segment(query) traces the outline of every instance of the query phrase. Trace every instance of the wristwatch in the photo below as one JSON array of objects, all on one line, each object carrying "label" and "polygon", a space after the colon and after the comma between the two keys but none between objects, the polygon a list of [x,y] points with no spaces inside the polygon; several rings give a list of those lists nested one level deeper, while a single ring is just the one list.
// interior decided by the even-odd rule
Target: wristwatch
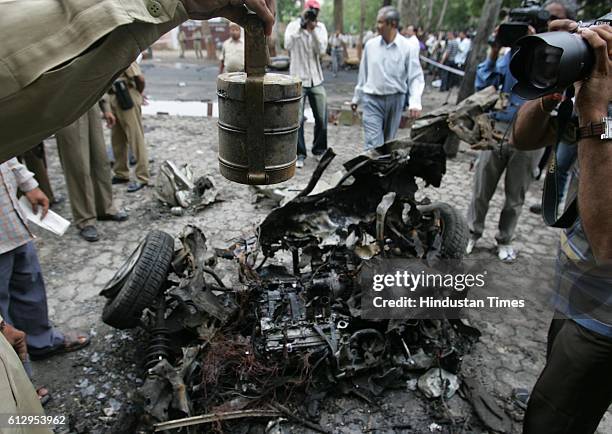
[{"label": "wristwatch", "polygon": [[603,117],[600,123],[592,123],[586,126],[578,127],[577,140],[580,140],[584,138],[595,137],[599,136],[601,140],[607,140],[612,139],[612,118],[608,117]]}]

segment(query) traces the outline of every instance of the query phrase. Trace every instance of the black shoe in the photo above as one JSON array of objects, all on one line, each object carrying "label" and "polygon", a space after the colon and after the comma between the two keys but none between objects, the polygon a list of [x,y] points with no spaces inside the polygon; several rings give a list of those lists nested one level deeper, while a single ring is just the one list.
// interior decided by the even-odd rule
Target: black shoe
[{"label": "black shoe", "polygon": [[144,184],[139,182],[130,182],[127,188],[127,192],[130,193],[138,191],[145,187],[148,184]]},{"label": "black shoe", "polygon": [[541,204],[535,204],[531,206],[530,207],[529,209],[531,213],[538,214],[538,215],[542,214],[542,208]]},{"label": "black shoe", "polygon": [[128,220],[129,216],[128,215],[125,211],[121,210],[120,210],[113,214],[109,214],[103,215],[98,217],[98,220],[105,221],[111,221],[120,222]]},{"label": "black shoe", "polygon": [[126,179],[115,176],[113,176],[112,179],[112,183],[113,185],[117,184],[121,184],[128,183],[129,181],[129,179]]},{"label": "black shoe", "polygon": [[96,227],[92,225],[87,225],[89,226],[86,226],[80,230],[79,235],[84,239],[89,242],[94,242],[99,240],[98,233]]},{"label": "black shoe", "polygon": [[65,198],[63,196],[59,195],[55,195],[54,198],[55,199],[51,202],[50,203],[50,208],[52,208],[60,205],[65,202]]}]

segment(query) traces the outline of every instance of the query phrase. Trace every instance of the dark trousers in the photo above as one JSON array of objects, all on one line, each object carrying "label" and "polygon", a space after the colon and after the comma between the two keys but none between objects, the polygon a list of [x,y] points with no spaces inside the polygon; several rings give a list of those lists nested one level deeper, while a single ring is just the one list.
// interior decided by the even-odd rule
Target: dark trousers
[{"label": "dark trousers", "polygon": [[[449,72],[450,71],[443,70],[442,75],[442,81],[440,89],[442,91],[448,91],[453,87],[457,86],[459,81],[458,76],[453,73]],[[458,69],[458,66],[452,61],[447,60],[444,65],[454,68]]]},{"label": "dark trousers", "polygon": [[298,134],[298,142],[297,153],[300,158],[305,158],[307,153],[304,135],[304,125],[305,121],[304,112],[305,102],[307,97],[315,119],[314,138],[312,149],[313,155],[322,155],[327,149],[327,116],[326,93],[322,84],[314,87],[302,87],[302,98],[300,114],[301,125]]},{"label": "dark trousers", "polygon": [[553,319],[548,336],[547,362],[531,394],[525,416],[523,430],[523,434],[587,434],[594,433],[602,417],[612,402],[612,339],[591,331],[568,319]]},{"label": "dark trousers", "polygon": [[60,332],[53,328],[48,318],[47,297],[43,278],[35,247],[31,241],[22,246],[0,255],[0,312],[5,321],[26,333],[29,348],[41,349],[61,343],[64,338]]},{"label": "dark trousers", "polygon": [[27,151],[19,157],[19,160],[33,173],[36,180],[39,184],[40,189],[45,193],[51,203],[55,202],[55,199],[48,175],[47,170],[47,164],[44,143],[40,143],[39,145]]}]

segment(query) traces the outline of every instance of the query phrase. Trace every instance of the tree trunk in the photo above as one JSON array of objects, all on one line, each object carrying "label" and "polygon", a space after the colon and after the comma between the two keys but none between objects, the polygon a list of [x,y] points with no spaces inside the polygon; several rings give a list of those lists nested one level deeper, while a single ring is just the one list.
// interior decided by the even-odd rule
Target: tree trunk
[{"label": "tree trunk", "polygon": [[[429,0],[429,2],[427,14],[427,20],[425,24],[425,30],[429,32],[431,31],[432,20],[433,18],[434,0]],[[439,30],[439,27],[438,29],[435,30]]]},{"label": "tree trunk", "polygon": [[207,54],[207,58],[211,60],[217,60],[216,49],[211,33],[209,24],[207,20],[203,20],[201,24],[202,40],[204,41]]},{"label": "tree trunk", "polygon": [[400,13],[400,22],[401,26],[405,28],[410,25],[416,26],[419,24],[420,8],[421,4],[420,0],[398,0],[399,4],[398,9]]},{"label": "tree trunk", "polygon": [[[474,93],[474,84],[477,66],[484,58],[486,54],[488,44],[487,43],[488,38],[494,29],[501,9],[502,0],[486,0],[479,23],[476,37],[474,38],[470,52],[466,61],[465,73],[458,93],[457,104],[469,96]],[[457,155],[459,147],[459,140],[457,136],[453,135],[449,135],[444,145],[444,149],[448,158],[453,158]]]},{"label": "tree trunk", "polygon": [[472,47],[466,61],[465,74],[462,81],[458,96],[458,102],[462,101],[474,92],[474,84],[477,66],[485,58],[488,46],[488,39],[495,28],[503,0],[487,0],[483,10],[479,23],[476,36],[472,42]]},{"label": "tree trunk", "polygon": [[444,0],[443,2],[441,11],[439,16],[436,28],[436,30],[441,30],[444,20],[448,4],[448,0]]},{"label": "tree trunk", "polygon": [[343,0],[334,0],[334,20],[335,30],[344,33],[343,22]]},{"label": "tree trunk", "polygon": [[357,49],[358,58],[361,59],[362,55],[363,43],[365,27],[366,11],[366,0],[360,0],[360,34]]}]

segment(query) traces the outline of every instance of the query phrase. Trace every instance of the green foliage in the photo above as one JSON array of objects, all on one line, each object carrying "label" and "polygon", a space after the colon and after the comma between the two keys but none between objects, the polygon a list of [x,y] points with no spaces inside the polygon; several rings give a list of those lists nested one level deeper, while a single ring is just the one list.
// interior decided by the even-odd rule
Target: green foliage
[{"label": "green foliage", "polygon": [[300,3],[295,0],[277,0],[277,7],[279,14],[280,22],[285,23],[289,22],[300,14]]},{"label": "green foliage", "polygon": [[[443,20],[441,29],[432,28],[431,30],[457,30],[476,27],[486,0],[448,0],[447,9]],[[361,0],[344,0],[343,6],[344,12],[344,22],[345,32],[354,33],[359,33],[361,10]],[[579,16],[584,19],[591,19],[596,18],[610,11],[610,5],[609,0],[581,0],[577,1],[581,6]],[[300,14],[300,2],[295,0],[277,0],[277,7],[279,8],[281,21],[286,23]],[[366,0],[365,29],[375,29],[377,11],[383,5],[383,0]],[[334,0],[324,0],[319,18],[326,26],[329,32],[333,31],[333,10]],[[432,27],[436,27],[445,0],[433,0]],[[420,6],[421,26],[425,25],[429,0],[420,0]],[[520,6],[522,0],[504,0],[501,7],[506,10]],[[400,0],[393,0],[392,4],[397,7]]]},{"label": "green foliage", "polygon": [[602,16],[611,11],[611,6],[609,0],[589,0],[587,1],[583,1],[581,9],[579,12],[579,18],[586,20],[591,20]]}]

